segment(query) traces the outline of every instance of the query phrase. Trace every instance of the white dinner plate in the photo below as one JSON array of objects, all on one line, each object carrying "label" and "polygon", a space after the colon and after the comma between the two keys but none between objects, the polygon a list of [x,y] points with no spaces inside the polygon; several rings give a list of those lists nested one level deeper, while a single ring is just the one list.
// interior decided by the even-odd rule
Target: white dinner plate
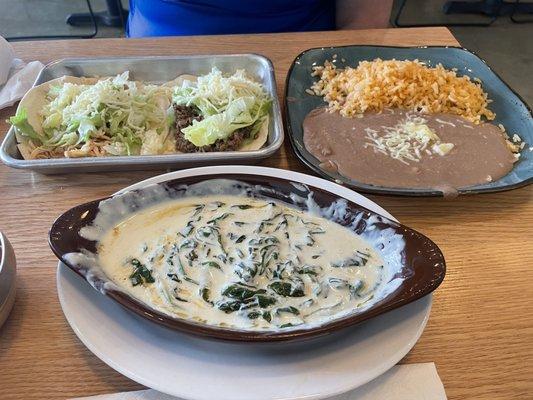
[{"label": "white dinner plate", "polygon": [[[358,325],[321,338],[293,343],[257,344],[231,343],[195,338],[157,325],[126,310],[109,298],[99,293],[67,267],[59,263],[57,277],[58,295],[64,314],[77,336],[94,354],[111,367],[134,381],[167,394],[190,400],[270,400],[323,399],[357,388],[385,372],[405,356],[420,337],[429,317],[432,299],[431,295]],[[379,206],[357,193],[328,181],[294,172],[261,167],[239,166],[216,166],[173,172],[144,181],[123,190],[138,188],[149,184],[187,176],[228,173],[246,173],[282,177],[322,188],[356,202],[373,211],[393,217]]]}]

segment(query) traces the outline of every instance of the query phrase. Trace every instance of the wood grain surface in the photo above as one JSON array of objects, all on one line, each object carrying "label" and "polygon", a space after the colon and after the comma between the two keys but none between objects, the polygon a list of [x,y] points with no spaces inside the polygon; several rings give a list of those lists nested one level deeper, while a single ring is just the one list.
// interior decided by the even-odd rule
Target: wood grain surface
[{"label": "wood grain surface", "polygon": [[[428,235],[442,248],[447,260],[448,271],[445,281],[435,294],[433,310],[427,327],[420,340],[401,363],[435,362],[450,399],[533,399],[533,207],[531,186],[508,192],[446,200],[438,198],[424,199],[369,196],[406,224]],[[47,232],[53,220],[64,211],[77,204],[108,195],[125,186],[159,173],[155,171],[145,172],[103,173],[49,176],[11,169],[0,164],[0,228],[9,238],[14,247],[18,262],[17,299],[12,313],[0,332],[0,399],[62,399],[80,396],[138,389],[139,385],[117,373],[86,350],[65,321],[57,297],[55,278],[57,263],[47,244]],[[279,93],[283,93],[286,73],[295,55],[310,47],[353,44],[408,45],[459,45],[445,28],[425,28],[262,35],[243,35],[135,40],[115,39],[15,43],[15,49],[19,58],[46,62],[65,57],[85,57],[111,55],[162,55],[254,52],[268,56],[274,63]],[[295,159],[287,141],[281,151],[261,164],[311,173]],[[0,111],[0,136],[8,130],[4,120],[14,112],[14,107]]]}]

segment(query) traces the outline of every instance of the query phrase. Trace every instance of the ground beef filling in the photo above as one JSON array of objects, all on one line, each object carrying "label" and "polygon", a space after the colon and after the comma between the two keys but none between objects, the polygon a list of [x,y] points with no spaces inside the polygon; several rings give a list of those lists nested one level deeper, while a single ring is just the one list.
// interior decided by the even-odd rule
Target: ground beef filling
[{"label": "ground beef filling", "polygon": [[176,130],[175,134],[176,142],[176,150],[180,152],[190,153],[197,152],[210,152],[231,151],[238,150],[242,144],[250,135],[252,128],[252,126],[247,127],[236,130],[230,137],[225,140],[218,140],[214,143],[210,145],[198,147],[186,139],[182,131],[185,127],[190,126],[194,120],[201,121],[202,117],[194,107],[178,105],[174,105]]}]

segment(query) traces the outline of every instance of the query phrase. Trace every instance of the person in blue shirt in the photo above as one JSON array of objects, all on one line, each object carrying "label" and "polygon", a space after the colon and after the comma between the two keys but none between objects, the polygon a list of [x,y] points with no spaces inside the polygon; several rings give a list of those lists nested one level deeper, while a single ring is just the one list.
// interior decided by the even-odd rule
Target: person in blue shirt
[{"label": "person in blue shirt", "polygon": [[287,32],[294,31],[314,31],[352,28],[370,28],[387,27],[393,0],[226,0],[130,0],[130,10],[126,34],[131,37],[222,34]]}]

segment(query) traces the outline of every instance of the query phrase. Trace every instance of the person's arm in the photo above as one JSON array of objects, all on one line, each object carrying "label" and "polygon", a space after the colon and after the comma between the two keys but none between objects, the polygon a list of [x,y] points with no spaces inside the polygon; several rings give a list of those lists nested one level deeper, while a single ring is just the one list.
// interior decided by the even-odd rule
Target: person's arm
[{"label": "person's arm", "polygon": [[389,23],[393,2],[393,0],[336,0],[336,25],[337,29],[360,29],[383,28],[389,27]]}]

